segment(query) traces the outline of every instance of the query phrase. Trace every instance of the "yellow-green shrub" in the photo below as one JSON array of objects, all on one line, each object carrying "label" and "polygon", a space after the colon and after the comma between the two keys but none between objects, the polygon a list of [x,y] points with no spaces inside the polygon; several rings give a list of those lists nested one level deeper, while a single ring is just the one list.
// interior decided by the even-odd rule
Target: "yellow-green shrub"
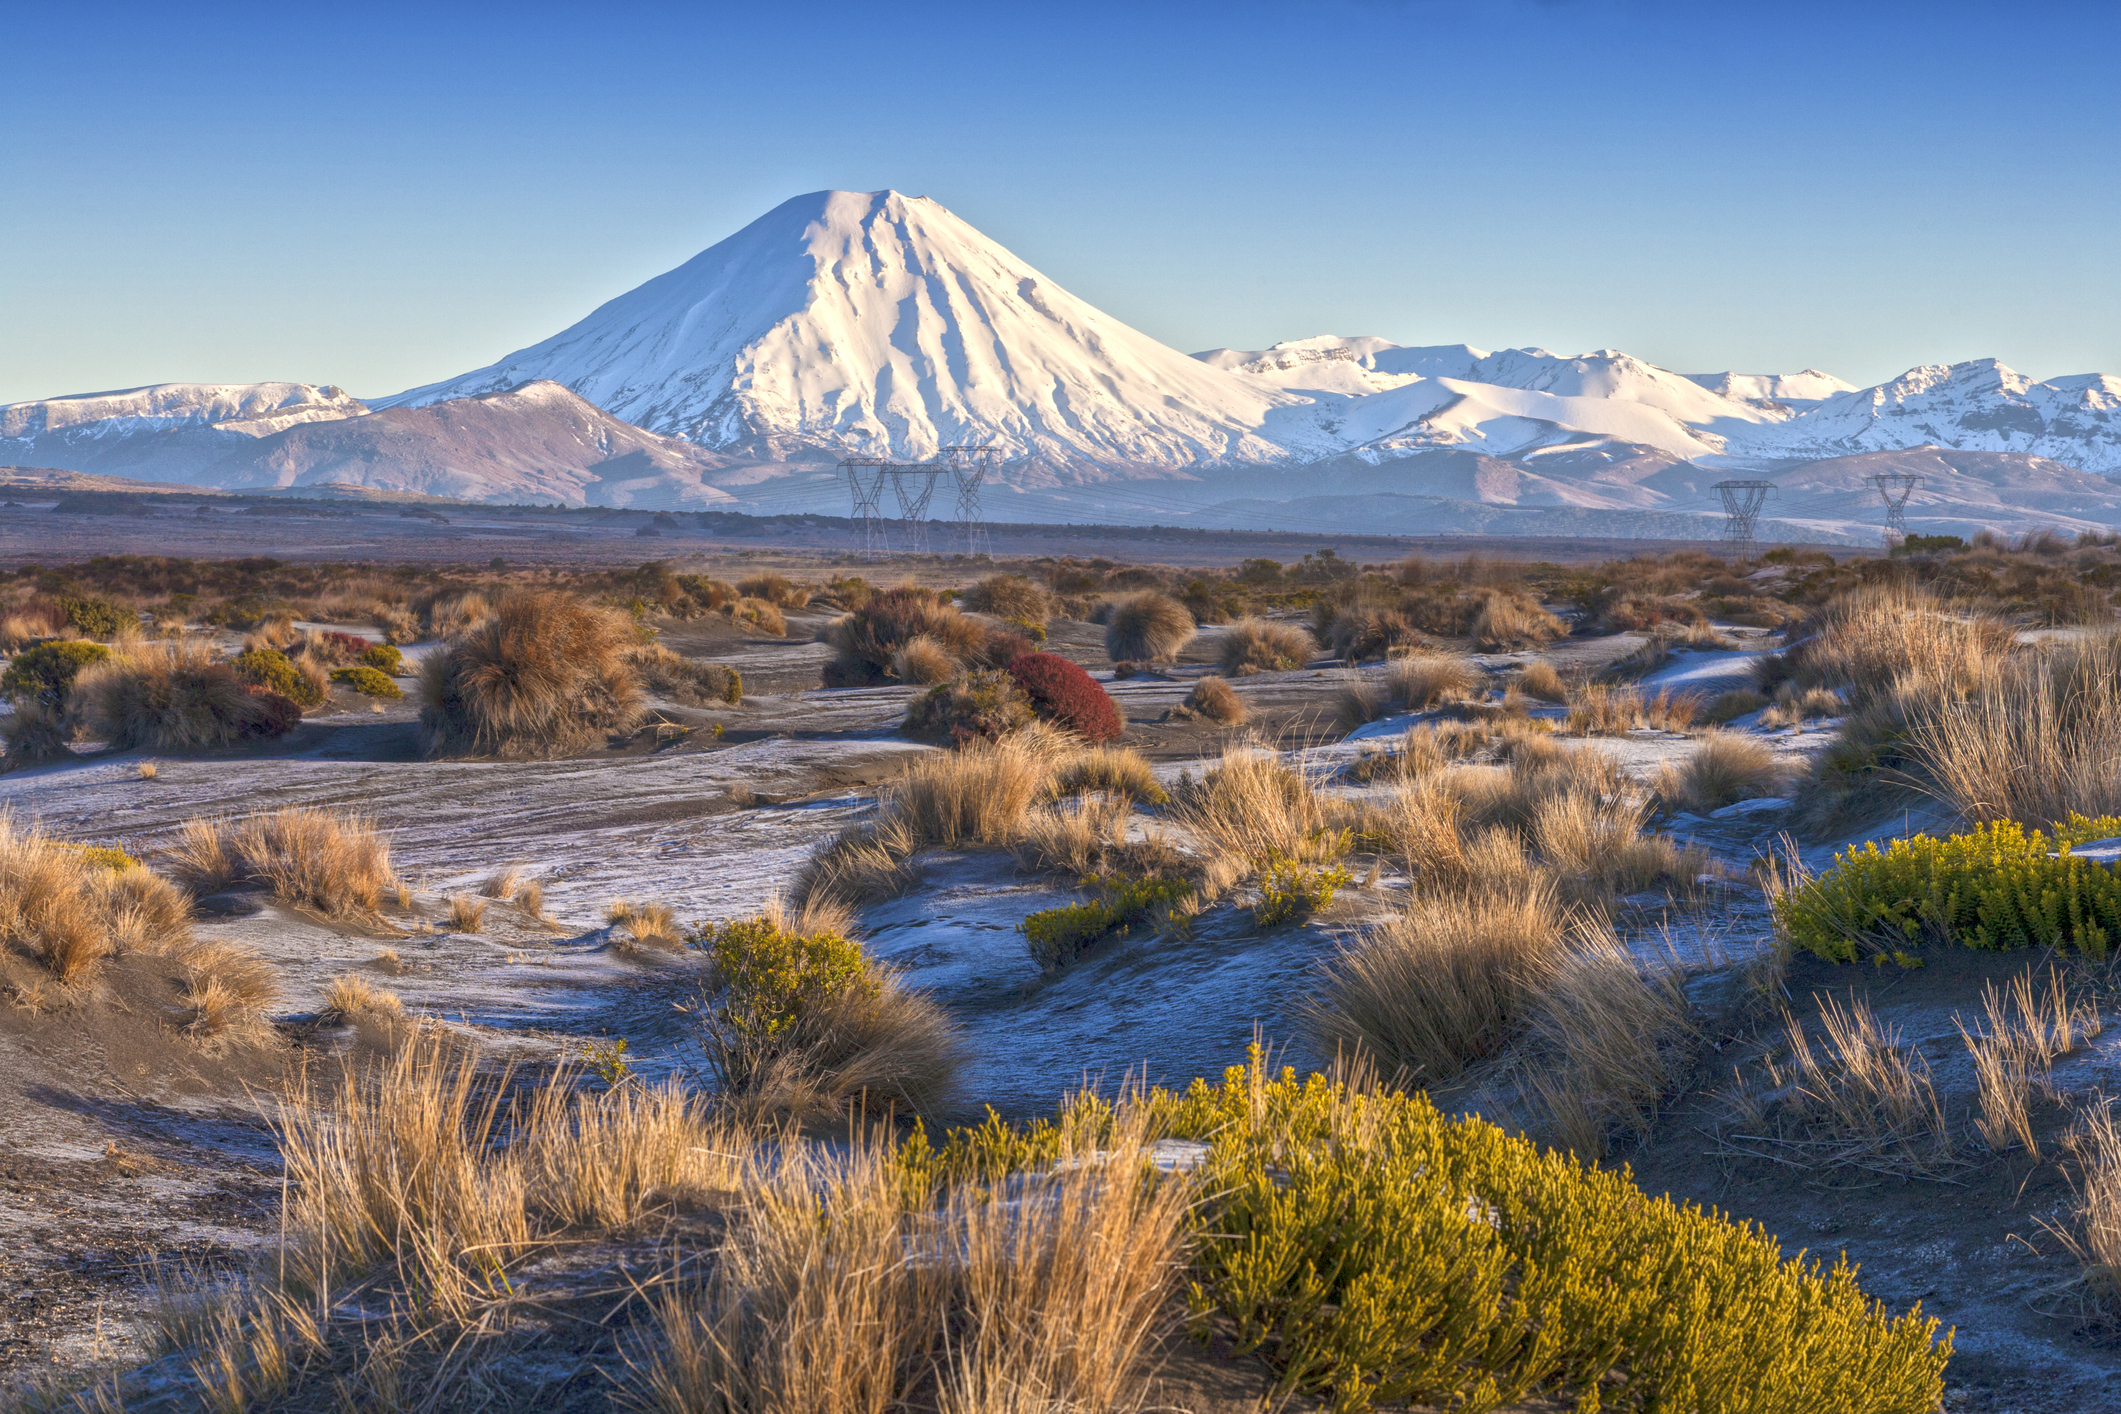
[{"label": "yellow-green shrub", "polygon": [[1475,1119],[1447,1119],[1422,1095],[1362,1094],[1322,1077],[1268,1076],[1257,1053],[1249,1067],[1232,1067],[1219,1088],[1200,1081],[1173,1108],[1171,1130],[1211,1140],[1202,1191],[1217,1195],[1203,1210],[1190,1303],[1200,1332],[1218,1328],[1242,1351],[1258,1351],[1280,1372],[1283,1389],[1319,1393],[1338,1411],[1362,1411],[1378,1400],[1485,1410],[1542,1393],[1576,1398],[1581,1411],[1610,1405],[1686,1410],[1926,1414],[1937,1406],[1951,1344],[1917,1308],[1896,1318],[1861,1293],[1852,1268],[1783,1257],[1774,1239],[1748,1225],[1642,1193],[1625,1170],[1599,1171]]},{"label": "yellow-green shrub", "polygon": [[403,665],[403,656],[396,644],[380,643],[369,646],[360,655],[360,664],[388,675],[396,675]]},{"label": "yellow-green shrub", "polygon": [[1336,891],[1350,881],[1351,873],[1342,865],[1311,865],[1274,853],[1262,864],[1260,878],[1261,899],[1254,909],[1255,922],[1262,926],[1271,926],[1307,916],[1330,902]]},{"label": "yellow-green shrub", "polygon": [[402,698],[403,692],[382,670],[365,665],[336,668],[331,675],[333,680],[345,684],[354,690],[370,697],[393,699]]},{"label": "yellow-green shrub", "polygon": [[749,1041],[763,1041],[788,1030],[822,1002],[848,990],[875,989],[861,945],[829,931],[805,937],[762,917],[713,925],[699,932],[692,941],[706,949],[724,989],[719,1010],[721,1022],[730,1032]]},{"label": "yellow-green shrub", "polygon": [[[1188,1298],[1196,1335],[1221,1334],[1277,1371],[1282,1393],[1305,1390],[1347,1414],[1387,1401],[1477,1411],[1540,1396],[1574,1402],[1578,1410],[1657,1408],[1711,1414],[1932,1414],[1953,1344],[1918,1307],[1896,1316],[1861,1293],[1853,1268],[1784,1257],[1774,1239],[1755,1227],[1643,1193],[1625,1168],[1601,1171],[1472,1118],[1446,1118],[1423,1096],[1359,1089],[1322,1075],[1271,1074],[1258,1047],[1247,1064],[1178,1094],[1157,1088],[1121,1101],[1148,1108],[1150,1137],[1204,1139]],[[1115,1123],[1112,1105],[1079,1095],[1053,1121],[954,1129],[937,1146],[916,1126],[896,1154],[908,1202],[921,1202],[946,1182],[987,1182],[1047,1164]]]},{"label": "yellow-green shrub", "polygon": [[261,688],[287,698],[305,709],[320,705],[324,698],[315,685],[279,650],[267,648],[257,648],[242,652],[232,661],[237,677],[248,686]]},{"label": "yellow-green shrub", "polygon": [[1778,921],[1793,942],[1830,961],[1855,961],[1860,952],[1886,952],[1926,933],[1978,948],[2005,949],[2033,946],[2071,948],[2102,960],[2121,929],[2121,870],[2067,854],[2067,846],[2121,835],[2121,818],[2072,816],[2050,837],[2005,820],[1940,840],[1924,834],[1893,841],[1882,851],[1873,843],[1839,852],[1832,868],[1782,894],[1775,903]]},{"label": "yellow-green shrub", "polygon": [[1085,903],[1044,910],[1029,915],[1017,927],[1034,959],[1046,970],[1054,970],[1076,958],[1093,943],[1110,933],[1123,933],[1192,892],[1192,886],[1182,880],[1154,878],[1134,880],[1091,878],[1083,880],[1083,887],[1097,889],[1100,896]]}]

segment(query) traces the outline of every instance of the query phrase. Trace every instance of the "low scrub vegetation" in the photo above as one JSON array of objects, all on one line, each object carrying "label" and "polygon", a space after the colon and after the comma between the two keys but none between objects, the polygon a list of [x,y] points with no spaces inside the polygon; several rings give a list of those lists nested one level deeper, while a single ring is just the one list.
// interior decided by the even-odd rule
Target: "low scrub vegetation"
[{"label": "low scrub vegetation", "polygon": [[1024,576],[1013,574],[997,574],[977,582],[965,591],[959,601],[963,608],[1003,619],[1043,626],[1059,611],[1056,597],[1047,588]]},{"label": "low scrub vegetation", "polygon": [[1316,656],[1317,647],[1310,635],[1296,624],[1247,616],[1227,625],[1218,641],[1218,661],[1223,673],[1233,677],[1262,672],[1292,671],[1303,668]]},{"label": "low scrub vegetation", "polygon": [[628,656],[640,638],[625,615],[591,606],[558,591],[521,591],[505,596],[493,613],[427,659],[421,681],[420,731],[429,756],[552,757],[587,748],[638,725],[643,694]]},{"label": "low scrub vegetation", "polygon": [[1166,663],[1174,660],[1195,635],[1195,619],[1185,605],[1167,595],[1153,591],[1132,594],[1115,604],[1106,625],[1105,646],[1107,656],[1114,662]]},{"label": "low scrub vegetation", "polygon": [[274,648],[251,648],[238,655],[232,662],[236,676],[247,686],[282,696],[306,709],[320,706],[326,698],[329,679],[323,668],[312,660],[294,661]]},{"label": "low scrub vegetation", "polygon": [[1662,765],[1656,780],[1656,795],[1667,808],[1704,814],[1745,799],[1776,795],[1784,789],[1791,774],[1770,746],[1746,734],[1716,730],[1705,734],[1682,762]]},{"label": "low scrub vegetation", "polygon": [[63,708],[77,675],[85,667],[108,660],[112,651],[107,645],[78,640],[39,643],[16,653],[0,677],[0,694],[18,703],[36,703],[54,711]]},{"label": "low scrub vegetation", "polygon": [[280,902],[336,917],[377,914],[386,895],[397,888],[387,840],[366,817],[309,807],[291,807],[238,819],[215,821],[195,818],[185,823],[172,854],[172,867],[180,881],[200,895],[238,888],[263,888]]},{"label": "low scrub vegetation", "polygon": [[1123,733],[1124,723],[1110,694],[1082,668],[1064,657],[1046,653],[1029,653],[1013,658],[1004,669],[1025,694],[1038,717],[1095,745],[1113,740]]},{"label": "low scrub vegetation", "polygon": [[909,701],[902,725],[906,736],[943,746],[961,746],[974,741],[994,741],[1029,725],[1037,718],[1031,700],[1014,677],[1003,670],[974,670],[930,689]]},{"label": "low scrub vegetation", "polygon": [[858,942],[835,930],[801,932],[800,923],[775,910],[756,918],[715,925],[694,935],[713,967],[713,980],[697,1014],[703,1045],[723,1094],[751,1113],[826,1119],[860,1109],[920,1113],[944,1093],[957,1065],[958,1043],[954,1029],[935,1002],[903,986],[894,973],[873,963]]},{"label": "low scrub vegetation", "polygon": [[[300,721],[300,706],[274,690],[247,686],[232,666],[198,640],[132,644],[82,671],[75,682],[68,712],[86,732],[115,748],[177,751],[228,746],[243,741],[283,735]],[[312,685],[297,673],[305,689]]]},{"label": "low scrub vegetation", "polygon": [[1095,895],[1086,902],[1035,912],[1017,926],[1033,959],[1046,971],[1056,971],[1077,959],[1085,950],[1108,937],[1123,936],[1141,924],[1168,928],[1173,907],[1192,894],[1192,886],[1183,880],[1164,878],[1118,878],[1090,877],[1083,884]]},{"label": "low scrub vegetation", "polygon": [[686,658],[660,645],[643,645],[628,652],[628,661],[645,689],[676,703],[689,706],[736,705],[743,699],[743,682],[738,670],[721,664]]},{"label": "low scrub vegetation", "polygon": [[2070,855],[2069,845],[2121,836],[2121,817],[2068,819],[2052,837],[2005,820],[1940,840],[1924,834],[1891,841],[1883,851],[1874,842],[1838,852],[1832,867],[1814,877],[1797,879],[1774,899],[1777,923],[1792,943],[1830,961],[1848,962],[1905,948],[1931,938],[1987,949],[2037,947],[2074,950],[2103,961],[2121,935],[2121,875],[2113,867]]},{"label": "low scrub vegetation", "polygon": [[332,680],[368,697],[388,700],[401,699],[405,694],[384,672],[372,667],[363,665],[333,669]]},{"label": "low scrub vegetation", "polygon": [[1203,718],[1225,726],[1240,726],[1246,720],[1247,712],[1241,697],[1224,678],[1209,675],[1198,680],[1173,713],[1175,717]]},{"label": "low scrub vegetation", "polygon": [[966,616],[931,590],[913,585],[878,592],[827,627],[822,637],[835,651],[824,672],[824,687],[857,687],[892,681],[902,652],[918,638],[963,668],[998,668],[1022,640]]},{"label": "low scrub vegetation", "polygon": [[1151,805],[1163,805],[1170,799],[1148,760],[1135,751],[1122,747],[1100,746],[1070,754],[1055,771],[1050,788],[1052,794],[1058,797],[1093,792],[1106,792]]}]

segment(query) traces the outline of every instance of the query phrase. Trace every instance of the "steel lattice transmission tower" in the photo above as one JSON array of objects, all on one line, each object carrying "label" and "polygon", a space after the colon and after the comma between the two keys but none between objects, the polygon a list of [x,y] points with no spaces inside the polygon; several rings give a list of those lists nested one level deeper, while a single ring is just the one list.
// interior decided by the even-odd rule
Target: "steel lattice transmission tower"
[{"label": "steel lattice transmission tower", "polygon": [[1736,549],[1741,559],[1750,559],[1753,551],[1758,518],[1768,496],[1776,491],[1775,483],[1763,480],[1730,479],[1715,484],[1714,488],[1719,494],[1726,512],[1725,541]]},{"label": "steel lattice transmission tower", "polygon": [[1866,479],[1879,493],[1886,509],[1885,541],[1890,545],[1904,541],[1906,536],[1904,509],[1913,492],[1920,487],[1922,478],[1919,474],[1896,472],[1873,474]]},{"label": "steel lattice transmission tower", "polygon": [[899,462],[884,458],[847,458],[839,464],[848,477],[852,505],[851,518],[860,525],[865,554],[889,553],[890,547],[883,507],[884,489],[889,484],[904,526],[905,549],[926,553],[928,514],[939,480],[948,477],[955,488],[955,520],[964,535],[967,556],[989,551],[981,502],[981,489],[992,468],[992,444],[940,447],[934,459],[922,462]]}]

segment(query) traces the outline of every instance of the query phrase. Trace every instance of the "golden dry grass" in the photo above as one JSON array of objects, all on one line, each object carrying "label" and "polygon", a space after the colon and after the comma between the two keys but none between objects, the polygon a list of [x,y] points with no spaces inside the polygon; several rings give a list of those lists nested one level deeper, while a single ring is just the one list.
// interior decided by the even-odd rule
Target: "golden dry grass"
[{"label": "golden dry grass", "polygon": [[482,897],[499,900],[508,900],[515,896],[523,880],[523,872],[520,867],[511,865],[497,871],[487,877],[478,888]]},{"label": "golden dry grass", "polygon": [[902,681],[927,686],[947,681],[959,670],[960,664],[941,643],[925,635],[916,635],[899,648],[892,658],[892,674]]},{"label": "golden dry grass", "polygon": [[1635,687],[1584,684],[1571,699],[1564,730],[1578,735],[1621,735],[1640,726],[1672,732],[1687,732],[1704,706],[1697,696],[1663,689],[1651,696]]},{"label": "golden dry grass", "polygon": [[2083,1279],[2095,1302],[2109,1313],[2121,1312],[2121,1123],[2117,1123],[2113,1103],[2102,1099],[2087,1111],[2064,1140],[2076,1161],[2075,1196],[2068,1228],[2043,1223],[2061,1238],[2081,1263]]},{"label": "golden dry grass", "polygon": [[172,868],[181,881],[198,893],[211,893],[239,886],[264,886],[281,902],[335,916],[375,913],[397,881],[391,866],[388,841],[365,816],[310,807],[289,807],[273,812],[217,822],[195,817],[184,824],[171,854]]},{"label": "golden dry grass", "polygon": [[2100,1036],[2104,1025],[2096,999],[2073,991],[2057,968],[2049,967],[2044,986],[2037,985],[2030,970],[2016,975],[2007,989],[1998,989],[1992,981],[1982,989],[1985,1024],[1970,1032],[1962,1019],[1954,1018],[1973,1060],[1977,1080],[1978,1128],[1989,1148],[1999,1153],[2018,1143],[2037,1161],[2041,1152],[2032,1126],[2030,1104],[2036,1090],[2052,1091],[2051,1071],[2054,1058],[2073,1052],[2081,1041]]},{"label": "golden dry grass", "polygon": [[1655,793],[1668,808],[1705,814],[1744,799],[1776,795],[1785,790],[1793,775],[1770,746],[1745,733],[1710,730],[1682,763],[1663,763],[1656,778]]},{"label": "golden dry grass", "polygon": [[1843,689],[1852,704],[1861,708],[1893,690],[1904,679],[1934,684],[1937,691],[1957,696],[1972,690],[1994,674],[2009,652],[2010,632],[2006,625],[1982,616],[1951,613],[1926,591],[1900,586],[1874,586],[1836,599],[1794,636],[1798,640],[1775,667],[1801,686]]},{"label": "golden dry grass", "polygon": [[1174,799],[1171,816],[1195,838],[1204,860],[1206,892],[1214,895],[1273,859],[1301,863],[1324,863],[1345,852],[1348,841],[1340,827],[1339,808],[1321,793],[1312,774],[1264,750],[1245,748],[1226,751],[1200,781]]},{"label": "golden dry grass", "polygon": [[1567,700],[1567,686],[1551,662],[1540,659],[1527,664],[1516,680],[1518,689],[1530,697],[1546,702],[1559,703]]},{"label": "golden dry grass", "polygon": [[486,903],[484,899],[461,893],[449,897],[447,917],[452,931],[476,935],[482,931]]},{"label": "golden dry grass", "polygon": [[1323,969],[1319,994],[1303,1003],[1300,1022],[1319,1050],[1367,1057],[1388,1077],[1401,1072],[1411,1085],[1453,1078],[1473,1061],[1497,1052],[1530,1018],[1535,999],[1561,960],[1568,921],[1552,889],[1535,881],[1528,886],[1427,891],[1341,949]]},{"label": "golden dry grass", "polygon": [[1527,1069],[1528,1086],[1545,1112],[1545,1123],[1554,1140],[1588,1163],[1602,1159],[1614,1137],[1647,1135],[1665,1098],[1681,1086],[1690,1064],[1689,1048],[1696,1031],[1678,967],[1655,965],[1645,968],[1608,930],[1582,929],[1540,990],[1532,1033],[1545,1054]]},{"label": "golden dry grass", "polygon": [[672,909],[666,905],[622,900],[612,900],[604,912],[607,926],[622,929],[634,943],[674,950],[682,946],[683,938]]},{"label": "golden dry grass", "polygon": [[2094,816],[2121,812],[2121,695],[2121,632],[2110,631],[2029,655],[1999,667],[1972,692],[1936,694],[1919,708],[1909,705],[1907,745],[1911,769],[1939,798],[1974,820],[2012,819],[2043,826],[2074,812]]},{"label": "golden dry grass", "polygon": [[1486,651],[1511,651],[1550,643],[1567,635],[1567,626],[1524,591],[1512,589],[1490,589],[1481,592],[1479,605],[1473,616],[1469,631],[1476,646]]},{"label": "golden dry grass", "polygon": [[1169,797],[1147,759],[1134,749],[1106,745],[1078,752],[1063,759],[1051,780],[1050,793],[1057,797],[1094,792],[1110,793],[1151,804],[1165,804]]},{"label": "golden dry grass", "polygon": [[342,974],[331,981],[324,994],[324,1009],[327,1014],[343,1020],[369,1019],[390,1020],[403,1016],[403,1003],[396,994],[376,987],[356,974]]},{"label": "golden dry grass", "polygon": [[420,616],[431,637],[444,640],[456,638],[481,626],[494,614],[493,606],[483,594],[474,590],[441,595],[427,602],[420,611]]},{"label": "golden dry grass", "polygon": [[1790,1141],[1787,1155],[1823,1167],[1851,1165],[1882,1172],[1916,1174],[1940,1172],[1952,1163],[1954,1146],[1951,1130],[1926,1062],[1902,1043],[1896,1030],[1878,1020],[1867,1000],[1818,997],[1823,1036],[1815,1040],[1795,1016],[1784,1015],[1786,1062],[1768,1067],[1771,1081],[1788,1095],[1778,1111]]},{"label": "golden dry grass", "polygon": [[1014,733],[995,742],[975,741],[958,751],[923,754],[880,793],[892,814],[922,847],[1005,846],[1012,842],[1027,811],[1048,788],[1055,767],[1044,742],[1031,742]]},{"label": "golden dry grass", "polygon": [[1209,675],[1198,680],[1181,704],[1185,712],[1227,726],[1241,725],[1247,717],[1246,709],[1240,696],[1224,678]]},{"label": "golden dry grass", "polygon": [[6,738],[4,750],[0,750],[0,772],[33,768],[75,758],[76,754],[68,744],[69,731],[59,712],[46,703],[33,700],[19,700],[5,725]]},{"label": "golden dry grass", "polygon": [[1218,642],[1218,661],[1224,673],[1234,677],[1266,671],[1291,671],[1302,668],[1317,655],[1317,647],[1309,633],[1296,624],[1247,616],[1238,619],[1225,628]]},{"label": "golden dry grass", "polygon": [[0,942],[35,959],[64,987],[92,982],[103,959],[124,951],[180,953],[189,943],[189,903],[170,885],[137,865],[113,869],[85,851],[60,843],[0,812]]},{"label": "golden dry grass", "polygon": [[589,605],[559,591],[510,592],[491,616],[427,659],[422,672],[420,730],[429,755],[491,755],[520,758],[557,756],[585,748],[637,725],[642,709],[642,690],[628,655],[639,639],[625,615]]},{"label": "golden dry grass", "polygon": [[918,872],[910,859],[922,846],[903,820],[886,809],[875,822],[849,826],[812,853],[800,866],[790,887],[790,900],[797,906],[837,904],[856,908],[895,897],[917,882]]},{"label": "golden dry grass", "polygon": [[1118,601],[1106,626],[1105,646],[1108,657],[1115,662],[1130,661],[1156,663],[1173,661],[1195,634],[1193,614],[1176,599],[1153,591],[1144,591]]},{"label": "golden dry grass", "polygon": [[1450,703],[1462,701],[1484,694],[1486,686],[1485,674],[1469,660],[1433,654],[1414,654],[1394,662],[1386,673],[1390,702],[1411,711],[1422,711]]}]

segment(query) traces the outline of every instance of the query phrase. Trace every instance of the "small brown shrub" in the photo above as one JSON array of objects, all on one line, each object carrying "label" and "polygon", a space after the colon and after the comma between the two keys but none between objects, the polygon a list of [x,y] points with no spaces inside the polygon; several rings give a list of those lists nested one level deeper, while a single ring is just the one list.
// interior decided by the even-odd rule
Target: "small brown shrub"
[{"label": "small brown shrub", "polygon": [[1148,591],[1129,596],[1116,604],[1106,628],[1105,649],[1113,662],[1132,661],[1160,663],[1173,661],[1196,634],[1192,614],[1179,601],[1160,593]]},{"label": "small brown shrub", "polygon": [[1189,712],[1226,726],[1241,725],[1247,716],[1242,699],[1224,678],[1209,676],[1198,680],[1181,705]]},{"label": "small brown shrub", "polygon": [[955,678],[911,699],[901,728],[908,736],[937,745],[957,745],[976,740],[995,740],[1022,729],[1037,719],[1031,701],[1013,677],[1004,670],[977,670]]},{"label": "small brown shrub", "polygon": [[1513,651],[1552,642],[1567,635],[1567,626],[1545,609],[1528,593],[1515,589],[1491,589],[1482,592],[1469,629],[1476,646],[1489,651]]},{"label": "small brown shrub", "polygon": [[743,685],[740,673],[727,665],[686,658],[660,645],[643,645],[627,652],[627,659],[644,689],[686,706],[735,705],[742,701]]},{"label": "small brown shrub", "polygon": [[786,617],[779,605],[767,599],[745,596],[737,599],[724,609],[735,624],[759,633],[784,638],[787,632]]},{"label": "small brown shrub", "polygon": [[1004,619],[1011,619],[1041,625],[1047,624],[1059,608],[1056,599],[1050,590],[1025,577],[1011,574],[996,574],[978,582],[963,593],[959,601],[965,609]]},{"label": "small brown shrub", "polygon": [[1317,649],[1310,635],[1295,624],[1246,616],[1226,626],[1218,642],[1219,662],[1223,672],[1232,677],[1267,671],[1291,671],[1303,668],[1316,656]]},{"label": "small brown shrub", "polygon": [[242,740],[280,734],[285,729],[267,701],[247,689],[230,666],[202,641],[180,640],[140,644],[114,652],[108,660],[86,666],[75,679],[70,708],[86,730],[116,749],[186,750],[226,746]]},{"label": "small brown shrub", "polygon": [[614,732],[629,730],[639,721],[643,695],[628,656],[639,640],[625,616],[593,607],[558,591],[516,591],[506,596],[490,618],[428,658],[422,675],[420,729],[430,755],[557,756],[592,745]]}]

